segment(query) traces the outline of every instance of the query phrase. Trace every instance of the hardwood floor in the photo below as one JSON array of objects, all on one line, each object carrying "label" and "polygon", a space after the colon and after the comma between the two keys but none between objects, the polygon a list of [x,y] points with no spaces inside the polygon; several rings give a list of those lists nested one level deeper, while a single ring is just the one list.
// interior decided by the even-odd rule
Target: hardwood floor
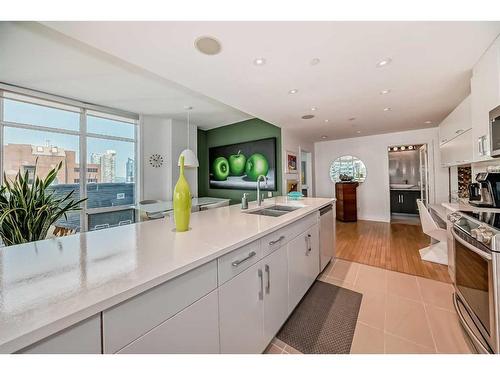
[{"label": "hardwood floor", "polygon": [[405,273],[444,282],[452,283],[446,266],[421,260],[418,250],[430,244],[430,238],[422,232],[420,225],[393,224],[380,222],[366,221],[360,221],[349,223],[336,221],[336,254],[338,258]]}]

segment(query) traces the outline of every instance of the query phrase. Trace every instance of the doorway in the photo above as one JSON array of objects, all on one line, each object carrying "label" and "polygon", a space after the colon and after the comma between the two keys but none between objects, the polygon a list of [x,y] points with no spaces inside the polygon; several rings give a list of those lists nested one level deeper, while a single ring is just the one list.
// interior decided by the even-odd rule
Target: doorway
[{"label": "doorway", "polygon": [[306,197],[311,197],[312,195],[312,153],[301,149],[300,154],[300,180],[301,190],[302,194]]},{"label": "doorway", "polygon": [[420,199],[427,203],[429,197],[428,170],[428,153],[426,144],[405,144],[403,145],[396,145],[388,147],[389,171],[390,207],[391,223],[419,225],[420,223],[417,204],[417,200]]}]

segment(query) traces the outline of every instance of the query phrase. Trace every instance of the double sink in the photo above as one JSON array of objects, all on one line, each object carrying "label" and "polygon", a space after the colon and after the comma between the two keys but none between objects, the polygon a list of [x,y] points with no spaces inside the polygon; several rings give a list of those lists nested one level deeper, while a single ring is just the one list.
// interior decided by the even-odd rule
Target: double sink
[{"label": "double sink", "polygon": [[302,208],[302,206],[295,206],[275,205],[271,205],[273,206],[269,206],[250,211],[246,211],[246,213],[251,214],[260,215],[264,216],[279,217],[288,213],[296,210]]}]

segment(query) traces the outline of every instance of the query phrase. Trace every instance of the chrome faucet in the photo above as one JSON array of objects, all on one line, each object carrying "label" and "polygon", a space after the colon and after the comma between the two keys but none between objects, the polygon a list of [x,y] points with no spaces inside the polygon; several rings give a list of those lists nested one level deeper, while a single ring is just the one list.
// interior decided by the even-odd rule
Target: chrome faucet
[{"label": "chrome faucet", "polygon": [[261,196],[260,189],[260,185],[261,177],[264,178],[265,185],[267,186],[267,182],[268,178],[267,177],[263,175],[259,175],[257,179],[257,202],[258,206],[261,206],[263,199]]}]

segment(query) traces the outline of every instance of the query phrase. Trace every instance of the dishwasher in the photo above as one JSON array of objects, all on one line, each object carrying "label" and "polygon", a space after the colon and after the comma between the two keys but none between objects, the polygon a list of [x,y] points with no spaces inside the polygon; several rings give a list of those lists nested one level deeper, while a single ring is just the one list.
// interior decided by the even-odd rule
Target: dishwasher
[{"label": "dishwasher", "polygon": [[326,266],[331,260],[335,258],[335,226],[334,213],[332,205],[328,205],[320,210],[320,271],[323,271]]}]

